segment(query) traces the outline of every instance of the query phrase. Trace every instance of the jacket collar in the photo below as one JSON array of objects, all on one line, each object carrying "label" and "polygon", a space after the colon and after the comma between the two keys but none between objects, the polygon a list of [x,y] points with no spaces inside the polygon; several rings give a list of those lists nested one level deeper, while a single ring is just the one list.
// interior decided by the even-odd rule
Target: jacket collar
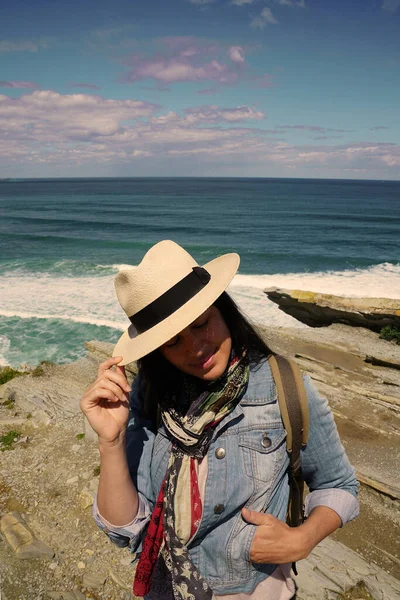
[{"label": "jacket collar", "polygon": [[230,413],[216,426],[215,433],[216,433],[234,419],[242,418],[244,414],[243,406],[271,404],[277,401],[277,394],[275,385],[270,367],[269,362],[266,360],[256,367],[251,368],[247,388],[240,402],[231,413]]},{"label": "jacket collar", "polygon": [[[259,365],[250,369],[249,381],[245,392],[240,402],[231,413],[225,416],[223,420],[216,426],[214,435],[228,423],[235,419],[242,418],[244,414],[243,406],[260,405],[270,404],[277,401],[277,392],[268,360],[265,360]],[[164,426],[162,424],[157,430],[165,436]]]},{"label": "jacket collar", "polygon": [[276,388],[268,360],[264,360],[261,364],[251,369],[247,388],[240,403],[242,405],[263,404],[267,404],[275,402],[277,398]]}]

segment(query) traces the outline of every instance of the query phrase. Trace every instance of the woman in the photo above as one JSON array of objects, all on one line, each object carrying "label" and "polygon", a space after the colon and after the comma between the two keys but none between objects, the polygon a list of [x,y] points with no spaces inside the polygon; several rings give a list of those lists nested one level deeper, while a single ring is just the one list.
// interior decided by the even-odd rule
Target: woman
[{"label": "woman", "polygon": [[[301,456],[303,476],[311,491],[305,505],[306,522],[292,529],[285,522],[289,495],[288,478],[288,457],[274,383],[267,359],[271,353],[225,291],[239,266],[239,255],[227,254],[199,267],[192,257],[174,242],[164,241],[151,248],[137,268],[118,273],[115,283],[118,300],[132,323],[116,345],[113,357],[99,366],[98,378],[81,401],[82,409],[98,436],[101,460],[100,483],[93,513],[99,526],[118,545],[140,554],[134,582],[134,594],[154,600],[215,598],[284,600],[295,597],[294,583],[290,575],[291,563],[306,557],[321,540],[358,514],[357,481],[341,444],[327,402],[319,396],[308,377],[304,377],[309,404],[310,426],[308,443]],[[122,366],[138,359],[138,373],[131,391]]]}]

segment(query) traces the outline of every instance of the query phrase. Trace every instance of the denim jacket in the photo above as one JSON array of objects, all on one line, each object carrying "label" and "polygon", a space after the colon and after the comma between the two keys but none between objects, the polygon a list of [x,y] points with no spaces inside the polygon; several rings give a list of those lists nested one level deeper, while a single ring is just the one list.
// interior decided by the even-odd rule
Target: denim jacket
[{"label": "denim jacket", "polygon": [[[259,583],[275,570],[276,565],[253,563],[250,559],[250,549],[257,526],[245,522],[240,511],[244,506],[256,511],[269,513],[285,522],[289,495],[288,476],[289,459],[286,451],[285,434],[280,414],[276,389],[269,365],[266,361],[260,366],[251,370],[247,390],[236,408],[217,425],[207,454],[208,471],[201,522],[198,531],[188,544],[192,560],[216,594],[251,593]],[[325,399],[319,395],[308,376],[303,376],[309,402],[310,424],[308,444],[301,452],[302,473],[311,493],[307,496],[305,510],[307,516],[316,505],[328,506],[338,513],[344,523],[358,516],[358,486],[354,469],[349,462],[339,438],[332,414]],[[139,552],[149,517],[166,471],[171,444],[163,425],[155,432],[151,423],[141,416],[141,382],[137,377],[130,397],[130,415],[127,430],[127,455],[130,472],[139,493],[140,503],[138,515],[133,523],[124,527],[113,527],[105,522],[98,513],[96,503],[93,512],[98,525],[119,546],[129,545],[131,552]]]}]

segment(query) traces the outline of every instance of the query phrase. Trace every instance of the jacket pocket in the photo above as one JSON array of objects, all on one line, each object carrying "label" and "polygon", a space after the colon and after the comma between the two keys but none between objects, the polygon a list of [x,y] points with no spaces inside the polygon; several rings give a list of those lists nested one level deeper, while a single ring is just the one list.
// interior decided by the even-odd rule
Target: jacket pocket
[{"label": "jacket pocket", "polygon": [[243,432],[239,435],[239,445],[242,451],[246,474],[250,477],[266,483],[272,483],[276,474],[280,467],[286,450],[285,437],[286,439],[286,433],[282,426],[276,426],[266,425],[265,428],[258,427],[255,429],[250,429]]}]

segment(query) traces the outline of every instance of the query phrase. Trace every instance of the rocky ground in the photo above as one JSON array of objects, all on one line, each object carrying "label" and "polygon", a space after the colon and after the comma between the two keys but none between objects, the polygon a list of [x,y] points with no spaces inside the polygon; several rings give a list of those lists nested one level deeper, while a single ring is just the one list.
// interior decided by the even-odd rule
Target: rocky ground
[{"label": "rocky ground", "polygon": [[[308,372],[319,390],[329,401],[345,448],[362,484],[360,489],[361,517],[332,536],[362,554],[368,561],[374,561],[395,576],[400,578],[400,480],[398,475],[400,459],[400,346],[379,339],[378,335],[368,330],[336,324],[327,328],[311,329],[269,329],[264,334],[271,347],[281,353],[294,356],[303,370]],[[381,363],[387,366],[376,366],[370,362]]]},{"label": "rocky ground", "polygon": [[[4,400],[9,404],[0,411],[0,431],[14,430],[20,435],[10,449],[1,453],[0,499],[1,529],[0,558],[0,573],[2,581],[2,600],[43,600],[48,598],[70,600],[89,598],[106,600],[131,599],[132,557],[128,551],[118,550],[96,526],[91,516],[91,508],[99,474],[99,459],[96,445],[85,432],[85,422],[78,408],[83,389],[95,378],[98,361],[92,357],[67,366],[44,366],[42,374],[36,377],[30,375],[14,379],[0,388]],[[11,514],[24,520],[18,527],[14,549],[8,544],[3,515]],[[38,538],[48,547],[47,554],[37,543]],[[27,552],[29,557],[25,559],[18,557],[19,551]],[[25,523],[35,535],[33,539],[25,529]]]},{"label": "rocky ground", "polygon": [[[98,363],[106,357],[111,348],[106,344],[88,344],[88,356],[72,365],[42,366],[36,374],[16,378],[0,387],[0,437],[11,431],[9,449],[0,452],[1,469],[0,480],[0,600],[77,600],[87,598],[102,600],[130,600],[133,569],[129,552],[116,547],[97,528],[91,516],[91,506],[98,479],[99,458],[95,442],[79,411],[79,401],[84,389],[95,377]],[[265,334],[271,346],[282,353],[294,355],[331,403],[344,444],[361,480],[361,517],[320,545],[307,560],[299,564],[299,599],[322,600],[339,598],[393,600],[400,598],[399,517],[400,488],[398,474],[399,455],[400,365],[400,347],[382,341],[373,333],[337,325],[321,330],[268,330]],[[392,366],[376,366],[364,361],[368,355]]]}]

